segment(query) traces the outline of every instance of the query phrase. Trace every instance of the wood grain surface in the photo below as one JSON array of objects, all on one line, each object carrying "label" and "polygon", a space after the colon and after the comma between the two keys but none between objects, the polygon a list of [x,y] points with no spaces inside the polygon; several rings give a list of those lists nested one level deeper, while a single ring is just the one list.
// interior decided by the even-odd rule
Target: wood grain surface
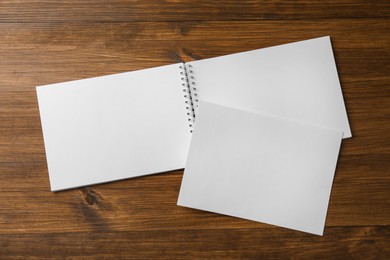
[{"label": "wood grain surface", "polygon": [[[284,259],[390,259],[390,2],[358,0],[322,1],[156,1],[95,0],[83,1],[6,1],[0,1],[0,259],[106,258],[111,259],[201,259],[205,258]],[[35,90],[34,86],[134,70],[178,62],[207,58],[317,37],[330,34],[352,131],[354,137],[343,141],[331,197],[324,236],[317,236],[264,224],[176,206],[183,171],[177,171],[55,193],[50,192],[46,161]]]}]

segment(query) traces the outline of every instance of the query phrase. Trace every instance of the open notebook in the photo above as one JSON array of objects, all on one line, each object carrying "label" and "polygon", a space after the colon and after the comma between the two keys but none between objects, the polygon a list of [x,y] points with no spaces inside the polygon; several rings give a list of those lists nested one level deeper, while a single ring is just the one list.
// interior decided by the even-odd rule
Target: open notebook
[{"label": "open notebook", "polygon": [[271,224],[316,234],[322,236],[324,227],[328,204],[342,136],[342,131],[319,127],[287,119],[265,115],[252,113],[205,102],[201,102],[188,156],[178,201],[178,205],[204,210]]},{"label": "open notebook", "polygon": [[37,87],[37,93],[49,172],[51,189],[55,191],[183,168],[185,163],[197,108],[198,101],[202,100],[255,112],[261,112],[322,126],[341,130],[344,134],[344,138],[352,136],[349,125],[329,37],[323,37],[314,39],[246,52],[186,63],[181,63],[137,71]]}]

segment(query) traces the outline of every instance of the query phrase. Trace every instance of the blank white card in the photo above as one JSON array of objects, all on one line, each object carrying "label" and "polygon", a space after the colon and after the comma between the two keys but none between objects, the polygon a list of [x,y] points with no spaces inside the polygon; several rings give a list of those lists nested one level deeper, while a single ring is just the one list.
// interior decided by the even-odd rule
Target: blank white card
[{"label": "blank white card", "polygon": [[319,235],[323,234],[328,204],[336,165],[342,137],[342,131],[323,128],[281,118],[252,113],[205,102],[201,102],[199,108],[184,175],[178,201],[178,205],[214,212],[289,228]]}]

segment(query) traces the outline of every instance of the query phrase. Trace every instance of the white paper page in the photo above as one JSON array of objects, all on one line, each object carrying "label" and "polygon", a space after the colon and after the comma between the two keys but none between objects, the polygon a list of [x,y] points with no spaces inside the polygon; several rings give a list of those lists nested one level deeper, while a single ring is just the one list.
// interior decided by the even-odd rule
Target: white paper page
[{"label": "white paper page", "polygon": [[187,63],[193,66],[193,75],[195,79],[199,99],[210,102],[255,112],[259,112],[293,119],[318,125],[342,130],[345,138],[352,136],[345,107],[329,36],[314,39],[267,48],[192,62]]},{"label": "white paper page", "polygon": [[204,102],[200,102],[199,109],[179,196],[178,205],[209,211],[266,223],[315,234],[322,236],[331,189],[342,136],[342,132],[323,128],[289,120],[257,114]]},{"label": "white paper page", "polygon": [[177,169],[184,167],[191,135],[188,124],[181,82],[180,67],[182,63],[149,69],[37,87],[37,92],[50,179],[51,190],[55,191],[116,180]]}]

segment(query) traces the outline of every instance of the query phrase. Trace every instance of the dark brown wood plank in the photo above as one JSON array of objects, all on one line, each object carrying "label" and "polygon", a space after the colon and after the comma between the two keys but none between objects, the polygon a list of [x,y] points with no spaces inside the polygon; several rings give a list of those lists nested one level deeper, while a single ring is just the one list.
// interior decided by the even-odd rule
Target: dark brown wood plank
[{"label": "dark brown wood plank", "polygon": [[106,232],[35,234],[16,235],[6,236],[13,243],[1,242],[5,240],[0,234],[0,253],[13,258],[23,259],[34,257],[39,259],[68,258],[97,259],[95,258],[114,259],[235,259],[241,258],[252,259],[387,259],[390,255],[390,227],[372,227],[328,228],[325,237],[319,237],[285,229],[271,228],[267,229],[258,228],[235,230],[215,230],[211,229],[197,230],[179,230],[159,232],[151,231]]},{"label": "dark brown wood plank", "polygon": [[363,0],[351,0],[309,1],[305,0],[293,1],[284,0],[260,1],[235,1],[231,0],[227,1],[191,0],[183,1],[155,0],[148,0],[147,4],[143,1],[134,1],[112,0],[108,2],[99,0],[85,1],[67,0],[69,1],[17,0],[3,0],[0,4],[0,22],[59,22],[92,21],[192,21],[229,20],[260,20],[269,19],[273,20],[296,19],[311,19],[370,18],[388,18],[390,14],[390,1],[382,0],[373,1]]}]

